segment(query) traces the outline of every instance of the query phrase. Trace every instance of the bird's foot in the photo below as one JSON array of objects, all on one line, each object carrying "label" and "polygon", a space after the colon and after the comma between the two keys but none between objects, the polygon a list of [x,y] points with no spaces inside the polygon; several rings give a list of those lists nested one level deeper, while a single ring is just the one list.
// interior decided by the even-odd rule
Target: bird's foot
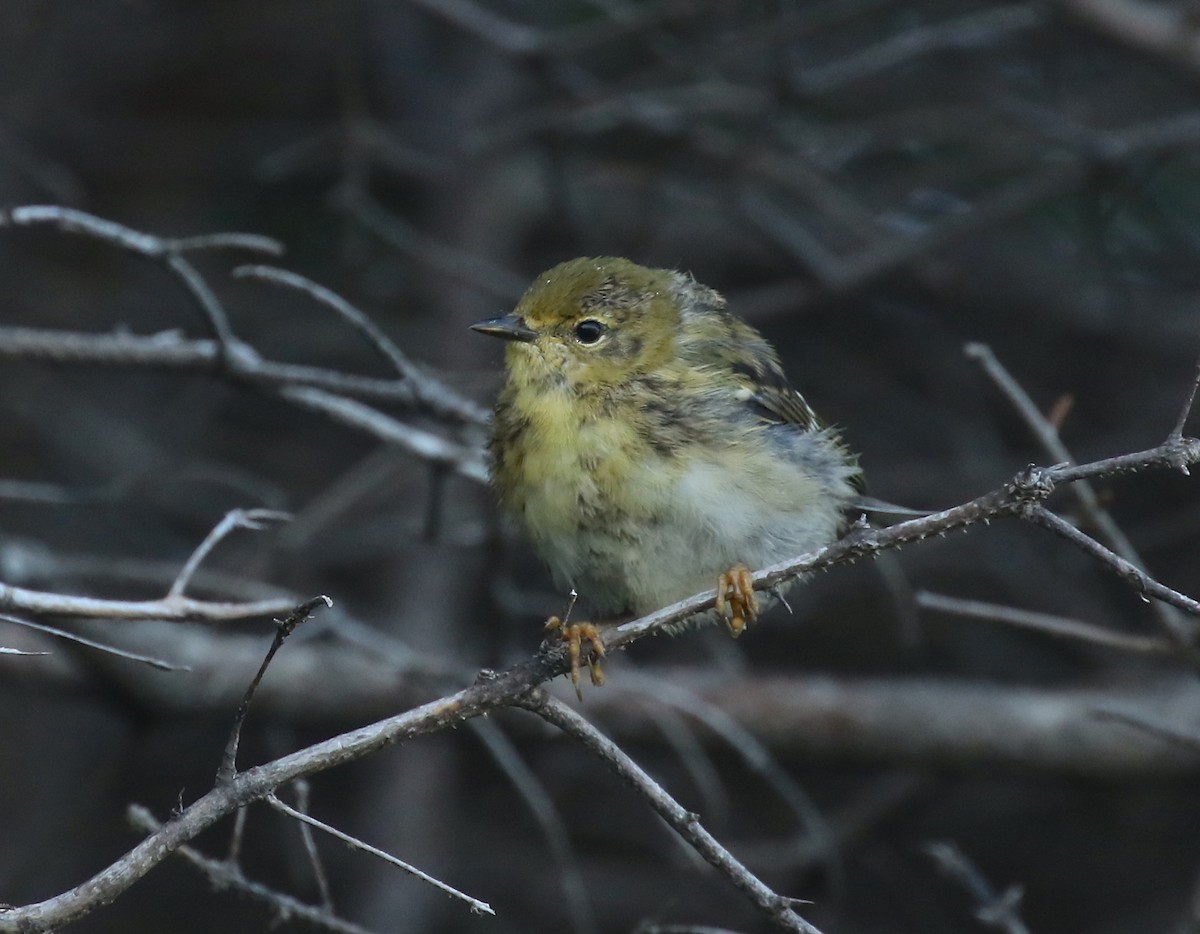
[{"label": "bird's foot", "polygon": [[[607,653],[600,635],[600,630],[594,624],[586,622],[566,625],[558,616],[552,616],[546,623],[546,631],[558,631],[568,647],[568,656],[570,664],[570,677],[578,696],[582,701],[582,693],[580,687],[580,668],[583,663],[587,664],[592,685],[599,687],[604,684],[604,675],[600,659]],[[583,652],[583,644],[585,639],[591,649],[590,654],[584,657]]]},{"label": "bird's foot", "polygon": [[738,565],[720,575],[716,588],[717,595],[715,605],[717,611],[726,621],[732,636],[736,638],[742,633],[747,623],[755,619],[758,612],[758,602],[754,593],[752,574],[745,566]]}]

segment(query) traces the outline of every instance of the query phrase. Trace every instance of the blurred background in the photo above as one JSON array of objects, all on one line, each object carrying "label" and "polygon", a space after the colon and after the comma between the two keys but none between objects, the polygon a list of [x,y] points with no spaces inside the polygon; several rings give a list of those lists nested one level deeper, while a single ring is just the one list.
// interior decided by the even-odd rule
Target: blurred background
[{"label": "blurred background", "polygon": [[[536,273],[574,255],[614,254],[693,272],[775,343],[795,384],[861,455],[872,495],[920,509],[946,508],[1001,485],[1027,464],[1056,462],[964,345],[986,342],[1081,461],[1153,447],[1174,425],[1200,352],[1200,8],[1183,0],[715,2],[711,0],[445,0],[223,3],[6,0],[0,13],[0,206],[61,203],[164,238],[239,231],[276,237],[288,252],[275,262],[333,289],[365,312],[423,372],[486,407],[498,385],[501,348],[466,327],[510,308]],[[804,916],[831,932],[1180,932],[1200,930],[1200,752],[1091,715],[1104,704],[1138,704],[1194,737],[1200,720],[1193,668],[1169,654],[1133,654],[931,611],[915,595],[926,590],[1070,618],[1128,635],[1155,636],[1163,616],[1091,559],[1043,531],[1007,520],[819,575],[736,643],[718,629],[640,643],[608,663],[609,684],[579,706],[777,890],[813,901]],[[220,599],[328,593],[336,602],[284,646],[245,728],[240,764],[262,762],[470,683],[476,671],[526,659],[563,601],[519,538],[500,526],[479,480],[217,370],[82,363],[28,350],[12,329],[209,338],[197,306],[163,266],[99,240],[43,227],[0,227],[0,581],[44,591],[155,598],[227,509],[287,509],[293,522],[229,537],[204,565],[191,592]],[[483,918],[393,869],[319,839],[337,913],[368,931],[631,932],[688,924],[745,932],[769,929],[738,893],[694,861],[642,803],[584,751],[516,712],[383,752],[310,781],[311,812],[493,905],[499,917]],[[217,625],[77,621],[44,620],[193,667],[169,674],[0,623],[0,645],[53,651],[52,656],[0,658],[0,901],[24,905],[82,882],[138,841],[124,810],[140,802],[161,818],[210,789],[233,713],[274,631],[267,619]],[[215,250],[192,257],[242,339],[266,359],[385,379],[393,375],[358,333],[300,292],[229,275],[255,255]],[[277,922],[274,910],[173,858],[72,931],[260,932]],[[1098,497],[1159,581],[1199,595],[1200,486],[1161,470],[1098,484]],[[321,899],[295,825],[261,807],[250,810],[241,864],[246,876],[312,903]],[[369,398],[402,424],[475,451],[484,432],[474,419]],[[970,865],[966,882],[929,854],[930,843],[951,843]],[[224,823],[196,844],[221,859],[231,831]],[[1022,923],[985,909],[1019,894]],[[1059,492],[1051,506],[1074,520],[1076,500]]]}]

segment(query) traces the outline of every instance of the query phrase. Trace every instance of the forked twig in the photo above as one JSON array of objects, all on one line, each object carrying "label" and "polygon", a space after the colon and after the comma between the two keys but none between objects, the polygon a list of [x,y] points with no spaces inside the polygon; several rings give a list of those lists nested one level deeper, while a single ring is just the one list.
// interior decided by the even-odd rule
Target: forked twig
[{"label": "forked twig", "polygon": [[540,690],[534,690],[515,700],[515,705],[528,710],[567,733],[596,755],[614,772],[637,791],[663,819],[782,930],[810,934],[820,934],[819,930],[796,913],[794,907],[799,901],[777,894],[739,861],[701,825],[697,815],[686,810],[676,801],[617,745],[571,708]]},{"label": "forked twig", "polygon": [[[250,896],[271,907],[279,918],[299,918],[319,928],[341,934],[376,934],[370,930],[335,916],[328,908],[309,905],[260,883],[247,879],[234,862],[208,858],[192,847],[180,844],[174,851],[201,872],[215,887],[232,889]],[[148,809],[139,805],[131,805],[128,809],[128,819],[139,829],[150,834],[160,833],[165,825],[156,820]]]},{"label": "forked twig", "polygon": [[271,523],[289,521],[292,517],[290,513],[266,509],[235,509],[228,512],[224,516],[194,551],[182,568],[168,591],[167,600],[182,597],[195,572],[216,546],[235,529],[262,530]]}]

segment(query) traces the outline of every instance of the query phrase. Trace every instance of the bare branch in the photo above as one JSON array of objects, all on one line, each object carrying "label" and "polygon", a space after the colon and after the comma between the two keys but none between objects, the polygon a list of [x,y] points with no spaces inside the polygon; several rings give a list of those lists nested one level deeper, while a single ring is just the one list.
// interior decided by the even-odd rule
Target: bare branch
[{"label": "bare branch", "polygon": [[1043,25],[1046,19],[1046,11],[1037,4],[1010,4],[967,14],[940,22],[917,25],[873,45],[861,47],[852,55],[837,61],[813,67],[802,72],[794,79],[795,90],[806,95],[824,94],[840,86],[897,66],[918,57],[947,49],[972,48],[999,41],[1011,33],[1032,29]]},{"label": "bare branch", "polygon": [[[1031,503],[1023,510],[1022,517],[1070,542],[1105,565],[1145,598],[1153,597],[1194,615],[1200,615],[1200,602],[1160,583],[1130,562],[1118,555],[1038,503]],[[1161,618],[1168,635],[1183,649],[1195,651],[1194,642],[1197,630],[1196,624],[1172,617],[1168,619]]]},{"label": "bare branch", "polygon": [[557,868],[573,929],[579,934],[591,934],[596,931],[595,912],[588,896],[587,888],[563,818],[554,805],[548,790],[521,756],[511,740],[490,720],[479,718],[471,722],[472,728],[512,784],[539,825],[550,849],[553,865]]},{"label": "bare branch", "polygon": [[918,607],[973,619],[997,622],[1042,633],[1051,636],[1134,653],[1156,655],[1169,654],[1175,651],[1174,643],[1160,638],[1136,636],[1113,632],[1101,627],[1068,618],[981,601],[958,598],[920,590],[913,596]]},{"label": "bare branch", "polygon": [[954,844],[942,842],[928,843],[923,849],[937,864],[943,873],[966,889],[975,904],[975,917],[987,926],[1007,934],[1031,934],[1018,914],[1023,893],[1020,886],[1012,886],[1001,894],[996,894],[992,887],[970,860]]},{"label": "bare branch", "polygon": [[1151,711],[1141,711],[1125,706],[1102,704],[1093,709],[1093,715],[1098,719],[1122,723],[1140,730],[1178,746],[1196,752],[1200,752],[1200,733],[1182,730],[1175,721],[1170,721]]},{"label": "bare branch", "polygon": [[444,892],[467,903],[473,913],[495,915],[495,911],[486,903],[465,894],[384,851],[379,849],[289,806],[272,794],[265,799],[270,806],[294,819],[324,832],[354,848],[367,853],[393,865]]},{"label": "bare branch", "polygon": [[700,823],[698,817],[681,806],[619,747],[573,710],[541,691],[533,691],[517,700],[516,704],[536,714],[577,740],[638,792],[660,816],[713,866],[756,905],[778,929],[806,934],[819,934],[818,930],[793,911],[794,900],[775,893],[726,850]]},{"label": "bare branch", "polygon": [[[530,706],[599,750],[609,742],[578,725],[578,715],[531,692],[546,679],[568,671],[567,648],[562,642],[544,644],[538,656],[453,695],[318,744],[240,774],[208,793],[137,847],[84,884],[38,904],[0,909],[0,931],[28,933],[66,924],[116,896],[185,841],[247,803],[270,796],[282,784],[367,755],[382,746],[448,728],[486,712],[508,706]],[[1072,467],[1028,468],[1003,487],[960,506],[880,530],[857,528],[847,537],[819,551],[755,573],[755,587],[767,588],[798,574],[848,561],[998,516],[1019,516],[1038,522],[1058,521],[1040,505],[1061,482],[1155,467],[1176,469],[1200,459],[1200,441],[1183,438],[1169,439],[1157,448]],[[735,861],[678,805],[668,798],[656,800],[661,813],[713,862],[729,875],[778,924],[793,931],[814,931],[792,910],[790,901],[770,891]],[[611,649],[664,630],[713,605],[715,595],[711,590],[614,629],[605,638]],[[1083,535],[1105,562],[1144,589],[1197,613],[1200,604],[1153,581],[1135,568],[1131,575],[1118,557]],[[838,707],[838,734],[845,734],[850,720],[846,708]],[[987,721],[995,721],[998,704],[988,704]],[[9,597],[15,588],[5,588],[0,597]],[[639,769],[627,774],[640,782]],[[893,710],[886,703],[874,709]]]},{"label": "bare branch", "polygon": [[[816,674],[762,675],[727,682],[676,667],[659,670],[658,677],[690,690],[708,704],[720,704],[726,715],[753,732],[780,757],[922,766],[940,769],[993,770],[1007,768],[1058,775],[1115,778],[1200,774],[1200,758],[1149,736],[1139,736],[1096,719],[1096,708],[1115,708],[1179,723],[1192,723],[1200,693],[1191,677],[1156,678],[1127,688],[1037,688],[995,683],[959,682],[931,678],[852,678]],[[618,691],[601,690],[587,697],[588,710],[623,742],[646,742],[657,735],[657,728],[640,703],[633,703]]]},{"label": "bare branch", "polygon": [[217,785],[227,784],[237,775],[236,760],[242,726],[247,715],[255,693],[273,658],[283,643],[299,625],[307,620],[316,607],[323,604],[327,607],[332,606],[332,600],[327,596],[321,595],[296,606],[287,618],[278,622],[274,638],[258,670],[246,690],[236,715],[217,774]]},{"label": "bare branch", "polygon": [[[1057,428],[1046,419],[1021,386],[1011,375],[987,345],[980,343],[969,343],[965,349],[967,356],[977,361],[1017,411],[1050,457],[1061,463],[1076,464],[1074,458],[1061,440]],[[1145,564],[1131,542],[1101,503],[1093,485],[1084,478],[1071,485],[1071,491],[1079,502],[1089,522],[1097,529],[1100,539],[1122,558],[1140,569],[1145,571]],[[1164,628],[1179,627],[1174,608],[1162,603],[1155,603],[1152,608]],[[1171,439],[1182,439],[1182,425],[1186,420],[1195,392],[1195,380],[1192,386],[1176,429],[1167,436]],[[1200,380],[1200,369],[1196,376]]]},{"label": "bare branch", "polygon": [[[39,631],[104,652],[110,655],[148,665],[159,670],[170,671],[190,671],[189,666],[173,664],[154,657],[128,651],[112,645],[87,638],[65,630],[0,612],[0,620]],[[11,651],[16,654],[49,654],[41,652],[28,653]]]},{"label": "bare branch", "polygon": [[176,251],[183,252],[234,249],[280,257],[287,253],[284,245],[275,239],[259,234],[231,233],[216,233],[171,239],[167,241]]},{"label": "bare branch", "polygon": [[231,272],[235,278],[251,278],[295,289],[308,295],[319,304],[331,310],[367,339],[369,344],[411,389],[420,405],[437,414],[444,414],[461,421],[482,425],[487,423],[488,413],[472,401],[461,396],[439,381],[431,379],[406,357],[396,344],[368,316],[331,290],[293,272],[268,266],[256,265],[238,267]]},{"label": "bare branch", "polygon": [[282,250],[278,243],[261,236],[232,234],[210,235],[198,242],[193,240],[176,241],[133,230],[118,223],[98,217],[76,209],[50,205],[32,205],[0,212],[0,226],[26,226],[42,224],[54,226],[66,233],[85,235],[159,262],[177,278],[199,307],[217,342],[224,365],[230,369],[236,369],[238,362],[250,351],[237,340],[221,303],[196,269],[182,254],[182,249],[206,248],[210,243],[272,253]]},{"label": "bare branch", "polygon": [[362,403],[318,389],[305,387],[291,387],[279,390],[282,397],[298,405],[324,414],[341,423],[369,433],[381,440],[394,444],[431,463],[446,465],[461,475],[480,483],[486,483],[488,475],[482,448],[458,443],[426,430],[403,423]]},{"label": "bare branch", "polygon": [[294,606],[294,602],[286,599],[274,599],[240,602],[211,601],[179,596],[149,600],[121,600],[76,596],[39,591],[0,583],[0,609],[38,615],[76,616],[94,618],[138,620],[186,620],[229,621],[286,614]]},{"label": "bare branch", "polygon": [[[319,908],[303,903],[292,897],[245,878],[235,863],[205,857],[198,850],[186,845],[179,845],[173,851],[201,871],[214,886],[232,889],[246,894],[270,906],[280,918],[297,917],[317,927],[343,934],[374,934],[370,930],[336,917],[325,907]],[[150,834],[161,832],[164,826],[155,819],[149,810],[139,805],[131,805],[128,810],[129,820],[138,828]]]},{"label": "bare branch", "polygon": [[168,600],[182,596],[199,566],[219,543],[235,529],[262,530],[273,522],[285,522],[291,519],[291,514],[280,511],[265,509],[235,509],[228,512],[209,533],[185,563],[166,595]]},{"label": "bare branch", "polygon": [[[316,843],[311,828],[308,824],[300,822],[299,829],[305,850],[324,908],[329,911],[333,911],[333,901],[327,873],[316,847]],[[305,814],[309,813],[311,787],[307,779],[300,779],[291,784],[297,799],[296,809]]]},{"label": "bare branch", "polygon": [[211,339],[189,339],[172,330],[153,335],[76,332],[0,326],[0,359],[46,360],[62,364],[84,364],[138,368],[161,368],[218,375],[236,381],[270,388],[283,386],[296,387],[311,386],[344,395],[414,407],[420,402],[412,386],[403,381],[365,376],[299,364],[281,363],[255,356],[251,359],[243,359],[237,373],[227,373],[222,366],[219,345]]}]

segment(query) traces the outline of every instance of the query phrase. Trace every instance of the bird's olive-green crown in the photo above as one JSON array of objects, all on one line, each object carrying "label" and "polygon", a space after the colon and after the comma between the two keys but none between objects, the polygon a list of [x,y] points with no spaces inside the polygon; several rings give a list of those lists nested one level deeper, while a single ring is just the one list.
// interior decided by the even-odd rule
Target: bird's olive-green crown
[{"label": "bird's olive-green crown", "polygon": [[646,268],[620,257],[579,258],[561,264],[537,277],[513,311],[518,326],[528,327],[531,337],[517,342],[509,349],[510,365],[545,365],[572,382],[596,386],[618,382],[665,365],[673,355],[674,336],[680,325],[679,301],[672,288],[674,273],[668,270]]},{"label": "bird's olive-green crown", "polygon": [[648,268],[618,256],[568,260],[538,276],[511,314],[476,324],[476,330],[512,341],[507,357],[510,385],[513,389],[569,385],[582,394],[602,393],[645,376],[691,384],[699,394],[724,389],[739,397],[766,420],[788,422],[812,431],[821,427],[817,417],[787,381],[774,349],[755,329],[727,311],[722,296],[686,275],[672,270]]}]

